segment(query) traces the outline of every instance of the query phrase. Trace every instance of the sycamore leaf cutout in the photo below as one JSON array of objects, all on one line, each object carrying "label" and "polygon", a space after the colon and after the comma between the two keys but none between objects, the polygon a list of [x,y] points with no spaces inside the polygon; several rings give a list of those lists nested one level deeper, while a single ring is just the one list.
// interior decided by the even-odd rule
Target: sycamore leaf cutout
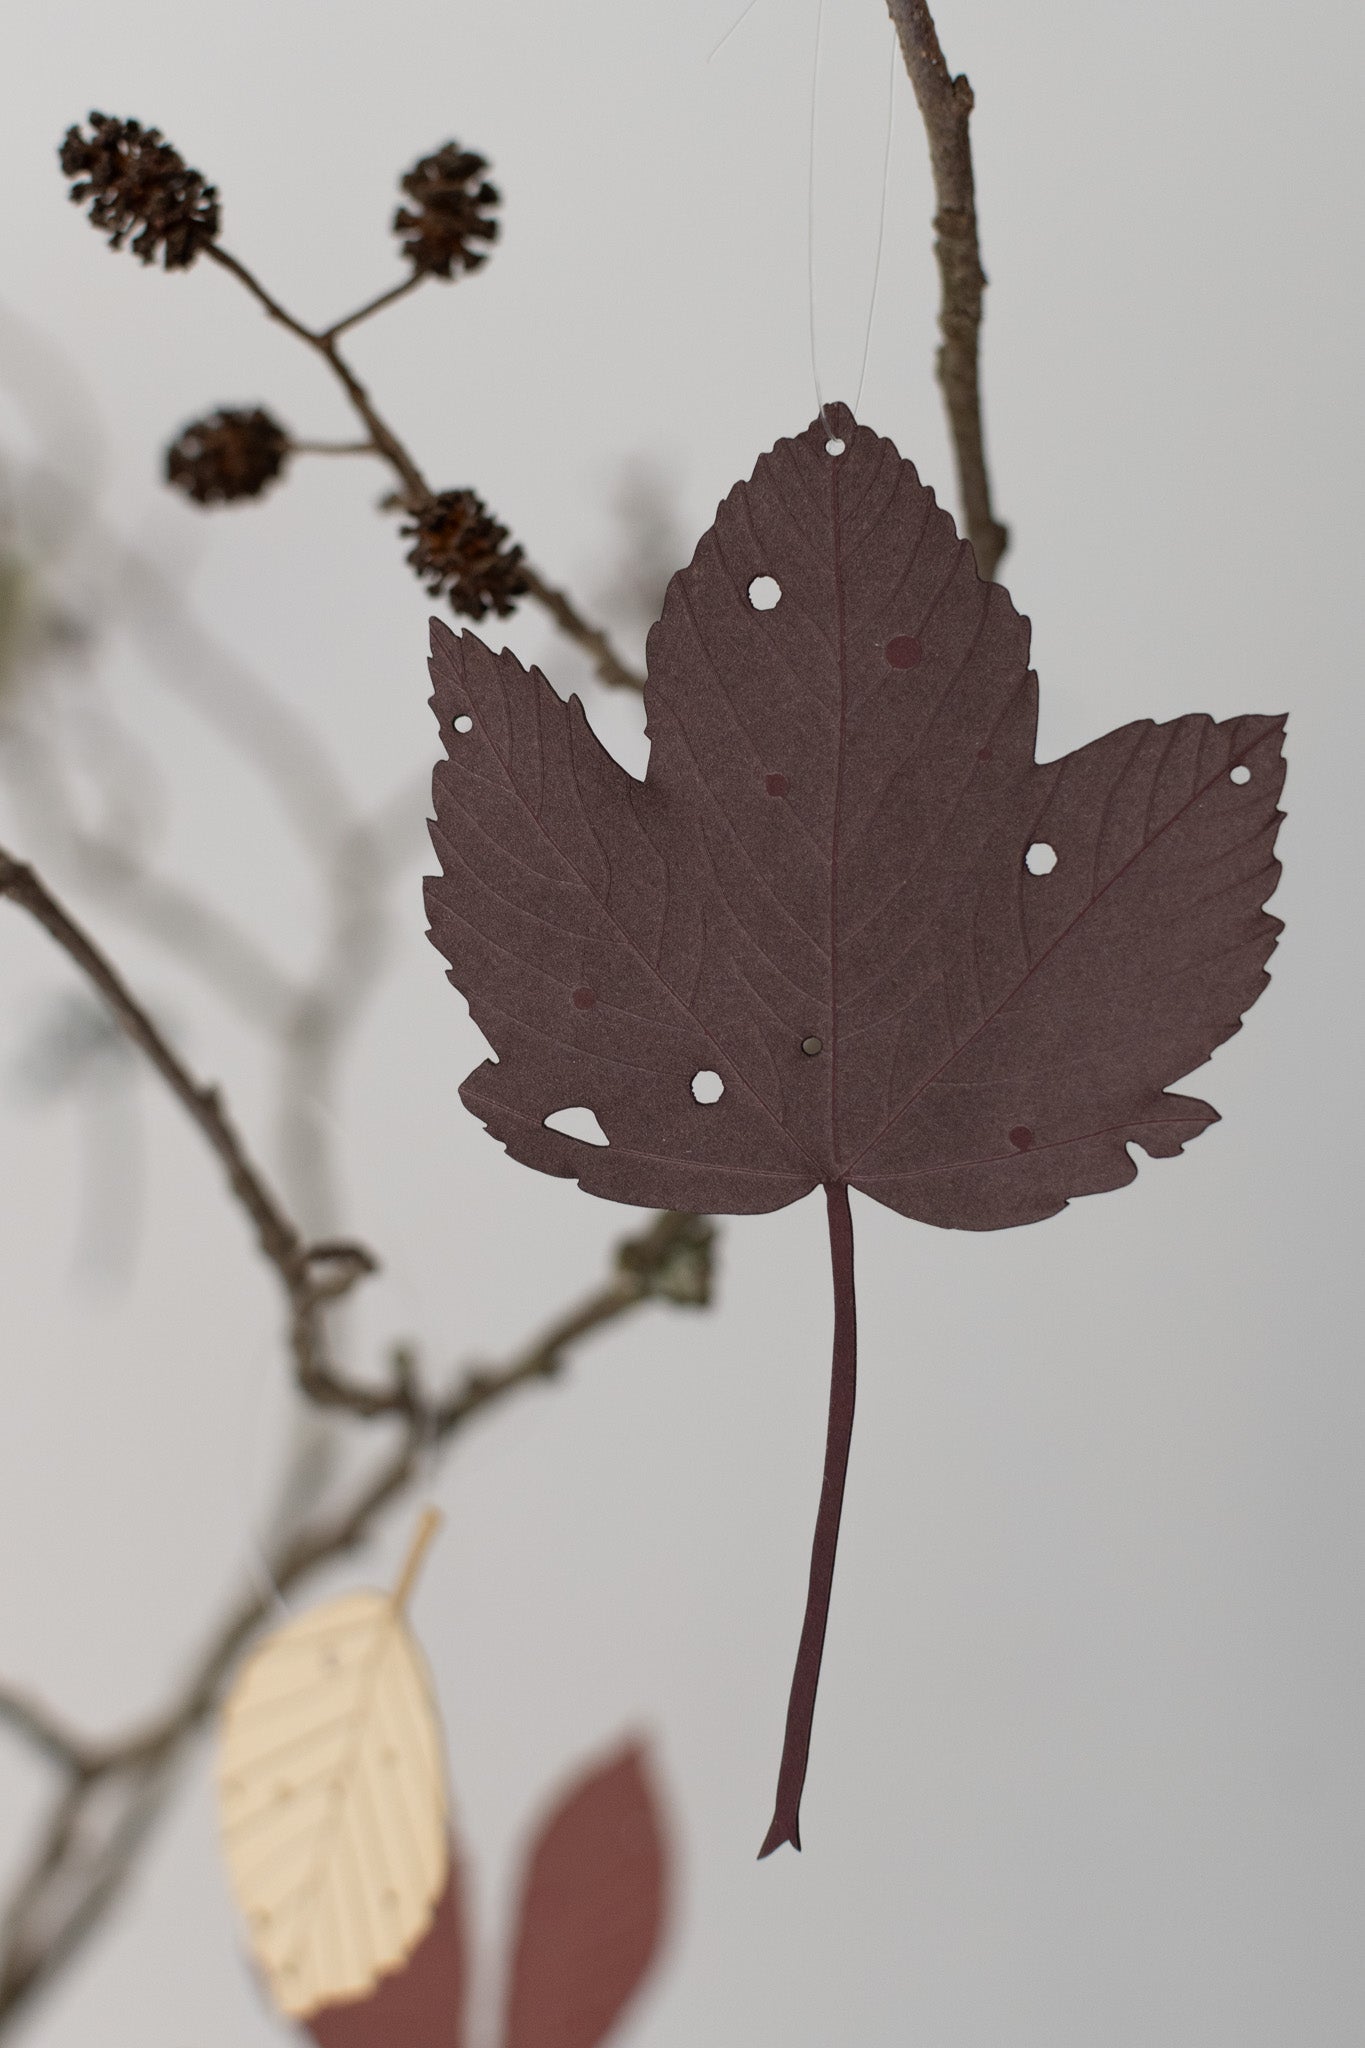
[{"label": "sycamore leaf cutout", "polygon": [[[527,1852],[511,1945],[498,2048],[598,2048],[610,2035],[656,1960],[666,1917],[669,1860],[663,1819],[642,1745],[630,1743],[574,1780],[545,1814]],[[366,1998],[325,2008],[309,2017],[306,2028],[321,2048],[463,2048],[469,1985],[460,1856],[452,1849],[452,1875],[430,1928],[404,1966]]]},{"label": "sycamore leaf cutout", "polygon": [[[515,1158],[616,1201],[700,1211],[766,1212],[825,1187],[835,1270],[836,1352],[826,1473],[774,1822],[764,1848],[799,1839],[798,1814],[852,1418],[855,1346],[850,1188],[937,1226],[984,1230],[1032,1222],[1136,1176],[1130,1146],[1170,1157],[1217,1119],[1207,1102],[1168,1091],[1232,1034],[1261,989],[1279,925],[1262,907],[1275,884],[1283,718],[1138,720],[1052,763],[1035,761],[1037,682],[1028,665],[1028,627],[895,447],[832,406],[802,436],[778,444],[727,497],[689,565],[673,578],[649,644],[647,777],[637,782],[595,740],[577,698],[562,703],[540,673],[432,622],[434,700],[447,757],[435,770],[433,843],[443,872],[426,886],[432,937],[496,1054],[465,1081],[461,1098]],[[590,1146],[545,1124],[568,1106],[591,1108],[608,1142]]]},{"label": "sycamore leaf cutout", "polygon": [[440,1726],[426,1665],[404,1618],[405,1602],[438,1518],[425,1515],[395,1593],[352,1593],[314,1608],[266,1638],[247,1661],[223,1709],[217,1769],[223,1854],[256,1960],[281,2011],[300,2020],[331,2004],[362,1998],[403,1963],[427,1932],[450,1877],[447,1801]]}]

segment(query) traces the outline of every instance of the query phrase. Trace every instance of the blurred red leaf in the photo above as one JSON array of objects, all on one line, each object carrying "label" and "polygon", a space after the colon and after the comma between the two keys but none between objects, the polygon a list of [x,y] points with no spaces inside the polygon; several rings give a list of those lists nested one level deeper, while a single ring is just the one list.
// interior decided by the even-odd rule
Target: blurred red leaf
[{"label": "blurred red leaf", "polygon": [[661,1819],[639,1745],[630,1745],[602,1766],[577,1781],[549,1815],[532,1845],[520,1897],[508,1994],[504,2048],[594,2048],[603,2041],[645,1975],[658,1949],[665,1913],[666,1862]]},{"label": "blurred red leaf", "polygon": [[464,2048],[468,1973],[468,1953],[459,1862],[452,1851],[451,1877],[437,1907],[432,1924],[403,1967],[387,1977],[369,1997],[319,2010],[304,2023],[319,2048]]}]

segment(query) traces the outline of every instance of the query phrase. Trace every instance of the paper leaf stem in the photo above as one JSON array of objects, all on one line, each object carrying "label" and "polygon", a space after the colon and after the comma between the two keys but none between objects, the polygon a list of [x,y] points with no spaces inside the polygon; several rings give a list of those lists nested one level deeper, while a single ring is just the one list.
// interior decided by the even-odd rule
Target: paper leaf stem
[{"label": "paper leaf stem", "polygon": [[325,2006],[363,1997],[410,1955],[428,1929],[449,1877],[447,1799],[440,1727],[427,1668],[404,1618],[403,1605],[435,1517],[424,1520],[396,1593],[350,1593],[311,1610],[267,1638],[247,1661],[224,1707],[218,1776],[222,1841],[230,1878],[255,1956],[280,2009],[301,2020]]}]

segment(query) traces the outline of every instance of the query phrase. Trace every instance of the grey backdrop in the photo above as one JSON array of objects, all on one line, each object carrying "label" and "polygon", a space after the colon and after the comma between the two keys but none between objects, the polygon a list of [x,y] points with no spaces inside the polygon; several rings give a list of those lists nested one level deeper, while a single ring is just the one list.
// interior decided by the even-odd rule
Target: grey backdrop
[{"label": "grey backdrop", "polygon": [[[450,1519],[415,1606],[439,1679],[491,1985],[519,1840],[550,1783],[630,1727],[654,1736],[680,1845],[680,1907],[666,1965],[622,2036],[642,2048],[1355,2048],[1364,2006],[1359,1308],[1361,660],[1359,10],[1342,0],[1162,0],[1140,7],[941,0],[949,60],[971,74],[988,299],[984,379],[997,499],[1015,537],[1002,574],[1034,626],[1047,754],[1139,714],[1291,710],[1282,942],[1270,991],[1196,1084],[1226,1119],[1180,1158],[1041,1227],[980,1238],[933,1233],[857,1201],[864,1381],[800,1856],[760,1864],[818,1486],[828,1359],[828,1286],[820,1205],[726,1226],[718,1312],[641,1317],[459,1443],[434,1490]],[[452,133],[489,154],[505,194],[505,241],[486,273],[452,290],[433,286],[355,339],[355,356],[440,483],[475,483],[548,571],[603,606],[620,562],[622,469],[648,458],[673,492],[684,553],[757,452],[810,418],[807,176],[814,0],[762,0],[708,66],[740,3],[277,0],[11,3],[4,9],[0,181],[4,303],[59,346],[89,388],[104,431],[102,517],[191,576],[199,616],[325,727],[353,783],[376,801],[432,754],[422,659],[427,605],[374,511],[378,468],[317,462],[261,506],[205,517],[159,489],[159,446],[209,404],[264,399],[305,433],[349,430],[322,372],[210,265],[171,279],[109,254],[64,200],[53,149],[91,106],[156,123],[223,188],[227,238],[308,317],[338,313],[395,275],[384,232],[397,172]],[[272,1486],[278,1303],[214,1174],[175,1110],[144,1086],[145,1207],[134,1277],[114,1289],[71,1265],[82,1158],[77,1115],[3,1096],[0,1666],[96,1730],[151,1709],[246,1566],[246,1533]],[[628,1216],[508,1162],[455,1099],[480,1044],[423,937],[417,849],[398,891],[400,939],[346,1086],[347,1219],[388,1262],[357,1318],[363,1343],[407,1331],[439,1362],[496,1353],[597,1270]],[[281,2038],[240,1965],[202,1762],[118,1918],[30,2026],[42,2048],[247,2048]],[[97,549],[64,571],[99,630],[98,675],[174,778],[169,858],[302,958],[317,914],[273,813],[147,673]],[[814,251],[819,377],[828,396],[854,393],[872,284],[890,31],[876,0],[828,0],[818,101]],[[936,296],[925,145],[905,80],[897,83],[884,264],[862,410],[954,501],[931,363]],[[262,1135],[270,1110],[253,1038],[136,936],[99,924]],[[0,1051],[8,1065],[68,971],[40,934],[0,915]],[[638,764],[638,708],[604,696],[529,610],[506,629]],[[0,1864],[16,1858],[46,1782],[42,1768],[0,1737]],[[389,1570],[405,1531],[395,1523],[359,1575]],[[57,429],[88,459],[70,402],[54,398]],[[29,431],[7,397],[6,447]]]}]

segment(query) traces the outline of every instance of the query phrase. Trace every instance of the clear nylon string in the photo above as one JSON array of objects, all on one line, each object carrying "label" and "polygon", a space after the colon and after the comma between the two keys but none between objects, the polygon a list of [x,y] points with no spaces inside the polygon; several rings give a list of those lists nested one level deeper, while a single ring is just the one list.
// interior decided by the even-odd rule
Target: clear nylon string
[{"label": "clear nylon string", "polygon": [[[817,122],[824,9],[824,0],[817,0],[809,118],[807,251],[809,337],[812,376],[820,418],[829,425],[819,371],[816,317],[815,210]],[[899,49],[893,25],[886,23],[890,41],[880,204],[876,249],[857,387],[853,409],[856,418],[859,414],[866,376],[883,263],[894,118],[895,92]]]}]

